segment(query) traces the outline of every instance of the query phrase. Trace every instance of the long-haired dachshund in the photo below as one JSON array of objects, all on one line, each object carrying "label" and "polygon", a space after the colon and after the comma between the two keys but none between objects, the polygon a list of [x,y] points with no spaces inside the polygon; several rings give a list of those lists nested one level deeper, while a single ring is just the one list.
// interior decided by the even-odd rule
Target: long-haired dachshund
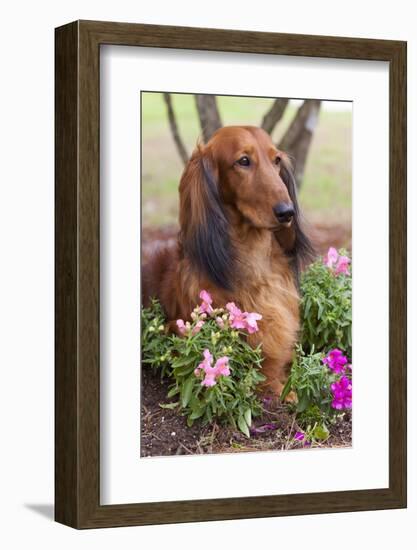
[{"label": "long-haired dachshund", "polygon": [[215,307],[233,301],[243,310],[262,314],[258,332],[248,337],[251,345],[262,343],[264,359],[262,366],[270,390],[280,394],[286,379],[299,329],[299,307],[298,278],[299,268],[312,256],[312,247],[302,228],[294,178],[288,157],[274,146],[269,135],[260,128],[249,126],[230,126],[218,130],[206,145],[198,145],[185,168],[179,186],[180,200],[178,244],[174,247],[161,247],[152,255],[142,271],[143,300],[145,304],[152,295],[159,299],[172,326],[177,318],[188,319],[197,301],[202,288],[210,291]]}]

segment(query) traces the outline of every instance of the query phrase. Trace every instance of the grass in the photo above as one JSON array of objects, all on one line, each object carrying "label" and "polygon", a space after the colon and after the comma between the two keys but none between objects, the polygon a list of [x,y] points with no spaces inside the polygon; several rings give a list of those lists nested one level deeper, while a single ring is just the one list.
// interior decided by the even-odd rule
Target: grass
[{"label": "grass", "polygon": [[[352,118],[350,110],[339,111],[326,109],[326,103],[323,103],[318,125],[314,135],[306,166],[305,176],[300,194],[301,205],[310,221],[334,223],[351,223],[351,142]],[[178,183],[183,169],[183,165],[178,155],[169,129],[164,101],[161,93],[142,93],[142,193],[143,225],[149,227],[176,223],[178,215]],[[273,100],[264,98],[244,98],[219,96],[218,103],[223,125],[240,124],[260,124],[263,116],[271,104]],[[181,94],[173,94],[173,103],[180,131],[188,152],[191,152],[200,134],[200,129],[193,95]],[[276,128],[272,136],[275,142],[279,141],[292,119],[297,109],[296,105],[290,104],[282,120]]]}]

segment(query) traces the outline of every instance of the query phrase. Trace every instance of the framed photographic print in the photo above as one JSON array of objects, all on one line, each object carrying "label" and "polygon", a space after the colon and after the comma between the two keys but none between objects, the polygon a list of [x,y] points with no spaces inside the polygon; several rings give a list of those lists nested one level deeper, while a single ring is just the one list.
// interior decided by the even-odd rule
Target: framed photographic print
[{"label": "framed photographic print", "polygon": [[406,507],[406,42],[84,21],[76,21],[56,29],[56,520],[75,529],[396,508]]}]

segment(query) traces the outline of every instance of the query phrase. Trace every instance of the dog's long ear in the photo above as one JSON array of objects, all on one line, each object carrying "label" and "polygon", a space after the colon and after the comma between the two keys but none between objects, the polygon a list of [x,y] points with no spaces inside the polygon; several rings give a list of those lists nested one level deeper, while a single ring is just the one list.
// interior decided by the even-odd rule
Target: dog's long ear
[{"label": "dog's long ear", "polygon": [[180,225],[180,241],[185,255],[189,257],[194,267],[205,275],[216,285],[227,290],[232,290],[233,258],[233,249],[229,234],[229,225],[219,192],[217,168],[209,152],[204,146],[199,145],[193,153],[183,173],[180,184],[180,213],[179,217]]},{"label": "dog's long ear", "polygon": [[[286,186],[294,208],[295,213],[292,225],[288,230],[292,234],[288,235],[283,234],[281,237],[277,233],[277,238],[288,255],[292,260],[292,264],[298,281],[300,270],[310,261],[315,257],[315,252],[310,240],[306,234],[303,226],[303,222],[298,201],[296,183],[290,160],[287,155],[283,155],[281,163],[280,175]],[[288,246],[285,246],[285,240],[286,242]]]}]

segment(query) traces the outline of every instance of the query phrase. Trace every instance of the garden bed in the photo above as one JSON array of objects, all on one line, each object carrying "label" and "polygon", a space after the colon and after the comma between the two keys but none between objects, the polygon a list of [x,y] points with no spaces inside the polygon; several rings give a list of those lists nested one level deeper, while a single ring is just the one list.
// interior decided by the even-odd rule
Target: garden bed
[{"label": "garden bed", "polygon": [[[295,391],[299,401],[297,405],[284,403],[276,396],[259,393],[262,385],[261,350],[253,349],[246,343],[246,335],[258,330],[256,320],[261,317],[255,312],[242,312],[233,302],[213,310],[211,296],[203,289],[200,294],[201,304],[197,306],[190,321],[176,320],[182,336],[166,336],[164,313],[156,300],[150,308],[142,310],[141,457],[299,449],[307,448],[350,447],[352,442],[351,416],[352,396],[351,335],[351,292],[350,259],[328,244],[333,243],[350,248],[350,233],[345,225],[329,226],[316,224],[309,229],[319,258],[303,272],[301,284],[302,299],[300,303],[301,321],[300,344],[296,346],[291,374],[284,392]],[[142,262],[158,241],[175,243],[175,227],[167,227],[163,230],[143,230]]]},{"label": "garden bed", "polygon": [[[295,413],[291,412],[290,407],[267,395],[263,396],[262,402],[265,410],[261,417],[254,419],[252,427],[256,430],[266,430],[261,433],[255,433],[248,438],[238,431],[215,423],[204,427],[197,422],[191,427],[187,427],[186,418],[174,410],[164,409],[159,406],[167,402],[168,383],[160,379],[159,374],[155,374],[146,366],[142,370],[141,443],[141,457],[200,454],[287,450],[305,448],[303,443],[293,438],[299,430],[295,417]],[[325,442],[312,442],[311,448],[342,447],[350,447],[352,441],[351,412],[347,411],[334,425],[329,426],[330,436]],[[274,425],[275,429],[268,429],[268,425]]]}]

